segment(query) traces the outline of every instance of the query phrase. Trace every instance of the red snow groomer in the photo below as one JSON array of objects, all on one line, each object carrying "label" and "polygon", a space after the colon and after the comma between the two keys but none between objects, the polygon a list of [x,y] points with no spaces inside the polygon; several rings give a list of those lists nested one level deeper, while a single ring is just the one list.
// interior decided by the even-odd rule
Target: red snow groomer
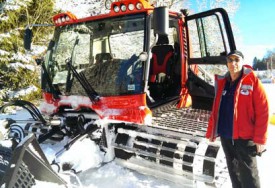
[{"label": "red snow groomer", "polygon": [[[226,70],[226,53],[236,48],[228,16],[225,10],[220,8],[188,16],[186,9],[179,12],[170,11],[164,6],[153,7],[147,0],[127,0],[113,2],[110,6],[110,12],[106,14],[88,17],[79,19],[70,13],[62,13],[54,16],[53,20],[55,29],[53,37],[49,43],[45,57],[36,61],[42,66],[41,83],[44,101],[40,109],[42,113],[31,103],[24,101],[17,101],[4,105],[2,109],[10,105],[21,106],[30,112],[32,119],[20,120],[7,120],[5,127],[6,132],[4,140],[12,140],[12,147],[1,146],[0,154],[5,162],[0,164],[2,184],[13,185],[26,182],[26,178],[17,174],[29,174],[30,179],[50,181],[61,184],[65,183],[51,168],[52,163],[48,162],[39,146],[40,143],[51,142],[59,142],[65,137],[69,137],[70,141],[65,147],[69,147],[77,140],[84,137],[92,139],[107,153],[110,158],[115,159],[118,163],[135,170],[180,183],[186,180],[206,182],[208,185],[219,186],[226,180],[227,171],[222,152],[219,141],[210,144],[206,142],[204,138],[214,96],[213,75]],[[25,37],[25,48],[30,49],[32,30],[28,28]],[[41,170],[35,170],[34,163]]]}]

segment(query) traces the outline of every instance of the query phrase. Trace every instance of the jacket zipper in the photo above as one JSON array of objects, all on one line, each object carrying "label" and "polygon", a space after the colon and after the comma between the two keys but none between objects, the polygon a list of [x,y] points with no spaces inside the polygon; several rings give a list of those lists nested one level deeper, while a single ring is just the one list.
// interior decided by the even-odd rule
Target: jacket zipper
[{"label": "jacket zipper", "polygon": [[[234,127],[235,119],[235,114],[236,104],[237,106],[236,101],[236,97],[237,99],[236,94],[237,92],[240,88],[242,84],[243,79],[247,76],[247,74],[243,74],[243,75],[240,80],[237,86],[236,85],[236,89],[234,95],[234,103],[233,114],[233,118],[232,133],[232,144],[234,147],[234,128],[235,126]],[[239,92],[238,94],[238,99],[239,97]]]}]

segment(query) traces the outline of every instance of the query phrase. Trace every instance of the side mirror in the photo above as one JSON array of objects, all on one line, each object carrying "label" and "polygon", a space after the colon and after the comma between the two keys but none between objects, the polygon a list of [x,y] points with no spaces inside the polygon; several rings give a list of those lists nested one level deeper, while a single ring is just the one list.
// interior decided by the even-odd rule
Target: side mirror
[{"label": "side mirror", "polygon": [[47,50],[52,50],[55,44],[55,41],[51,40],[49,43]]},{"label": "side mirror", "polygon": [[26,28],[25,30],[24,37],[24,47],[26,50],[30,50],[31,48],[32,38],[33,34],[31,29],[30,28]]},{"label": "side mirror", "polygon": [[157,7],[154,9],[153,16],[153,22],[154,34],[163,35],[168,35],[169,23],[169,15],[168,8],[166,7]]}]

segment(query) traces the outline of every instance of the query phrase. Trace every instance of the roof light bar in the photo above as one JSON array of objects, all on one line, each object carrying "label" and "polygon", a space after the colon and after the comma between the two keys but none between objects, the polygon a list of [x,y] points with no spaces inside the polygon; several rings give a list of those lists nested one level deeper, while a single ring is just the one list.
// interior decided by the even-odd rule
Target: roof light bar
[{"label": "roof light bar", "polygon": [[141,10],[145,8],[153,8],[149,2],[147,1],[149,0],[123,0],[121,1],[116,1],[112,3],[111,10],[112,11],[116,13],[123,12],[133,11],[137,11]]},{"label": "roof light bar", "polygon": [[77,17],[71,13],[69,12],[65,12],[67,13],[62,13],[58,14],[53,17],[53,20],[56,25],[58,25],[69,22],[73,22],[77,20]]}]

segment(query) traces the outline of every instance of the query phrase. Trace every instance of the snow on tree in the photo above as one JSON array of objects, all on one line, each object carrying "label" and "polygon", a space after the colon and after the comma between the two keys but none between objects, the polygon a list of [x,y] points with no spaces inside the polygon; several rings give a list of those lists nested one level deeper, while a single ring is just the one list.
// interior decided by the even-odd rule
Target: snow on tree
[{"label": "snow on tree", "polygon": [[55,8],[56,10],[60,10],[63,12],[69,11],[70,12],[77,16],[79,18],[101,14],[103,14],[108,12],[110,11],[105,8],[105,0],[55,0]]},{"label": "snow on tree", "polygon": [[[51,22],[50,15],[53,15],[53,4],[52,0],[2,0],[0,3],[0,64],[0,87],[1,91],[0,98],[0,103],[9,99],[8,93],[13,95],[10,91],[17,91],[29,88],[35,88],[39,85],[38,81],[39,75],[31,53],[26,55],[23,45],[24,28],[31,23],[37,22],[38,23],[47,23]],[[43,41],[44,37],[48,32],[44,29],[40,29],[34,36],[34,42]],[[26,99],[36,98],[39,91],[31,92],[31,95],[25,96]],[[19,94],[17,97],[20,98]]]}]

